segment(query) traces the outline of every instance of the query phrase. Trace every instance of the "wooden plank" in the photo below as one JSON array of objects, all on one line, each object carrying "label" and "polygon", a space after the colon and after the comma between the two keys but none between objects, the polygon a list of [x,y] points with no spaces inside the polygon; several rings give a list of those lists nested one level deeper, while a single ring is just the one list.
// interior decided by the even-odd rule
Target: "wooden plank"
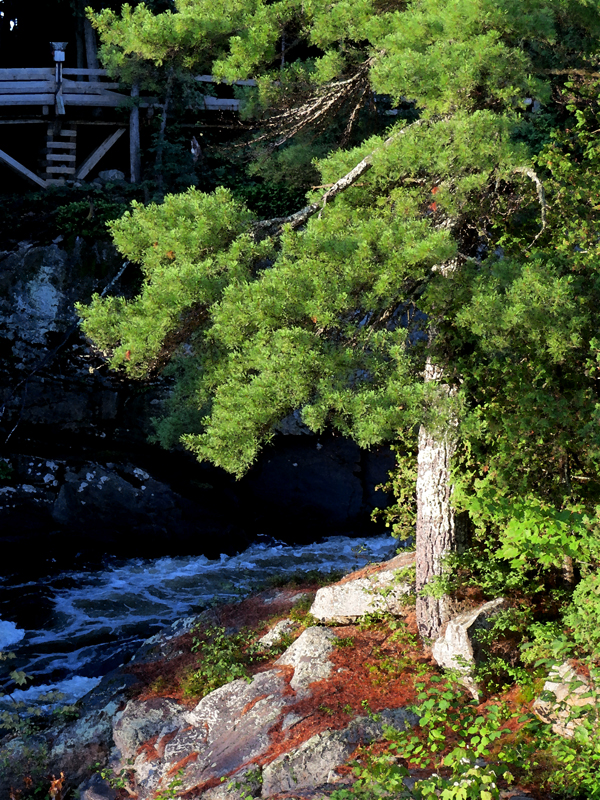
[{"label": "wooden plank", "polygon": [[50,153],[45,156],[48,161],[69,162],[76,162],[76,155],[72,154],[62,154]]},{"label": "wooden plank", "polygon": [[23,69],[15,68],[6,68],[0,69],[0,81],[19,80],[23,81],[32,80],[39,80],[47,77],[50,78],[54,78],[55,73],[55,69],[51,67],[47,68],[27,68]]},{"label": "wooden plank", "polygon": [[257,86],[257,81],[253,79],[241,80],[236,80],[232,82],[228,81],[220,81],[216,79],[210,75],[202,75],[198,76],[195,76],[195,80],[199,82],[214,83],[219,83],[239,85],[248,86]]},{"label": "wooden plank", "polygon": [[46,146],[49,148],[57,149],[76,150],[76,143],[68,142],[53,141],[49,141]]},{"label": "wooden plank", "polygon": [[76,171],[75,167],[57,166],[50,166],[45,169],[48,174],[66,174],[75,175]]},{"label": "wooden plank", "polygon": [[40,178],[34,173],[11,157],[6,153],[0,149],[0,161],[4,163],[20,175],[24,177],[40,187],[45,188],[46,184],[44,180]]},{"label": "wooden plank", "polygon": [[68,92],[72,93],[76,92],[80,94],[90,94],[94,92],[99,92],[105,89],[120,89],[122,88],[120,83],[89,83],[86,81],[71,81],[67,79],[63,81],[63,92]]},{"label": "wooden plank", "polygon": [[63,80],[63,93],[96,94],[103,92],[105,90],[118,90],[121,88],[121,84],[117,83],[90,83],[82,81],[77,81]]},{"label": "wooden plank", "polygon": [[216,98],[208,96],[203,97],[206,110],[223,110],[238,111],[239,109],[240,101],[236,99],[228,99]]},{"label": "wooden plank", "polygon": [[55,95],[53,94],[9,95],[4,95],[0,94],[0,106],[11,106],[34,105],[54,105]]},{"label": "wooden plank", "polygon": [[37,80],[25,81],[0,81],[0,94],[27,94],[45,92],[55,92],[55,83],[54,79],[49,79],[44,81]]},{"label": "wooden plank", "polygon": [[126,129],[124,128],[120,128],[108,136],[105,140],[88,158],[80,167],[76,175],[77,179],[83,179],[96,165],[100,160],[110,149],[118,139],[122,136]]},{"label": "wooden plank", "polygon": [[71,75],[106,76],[108,72],[104,69],[72,68],[63,68],[63,75]]},{"label": "wooden plank", "polygon": [[62,96],[66,107],[67,106],[109,107],[117,107],[125,103],[129,99],[127,95],[108,95],[96,94],[92,95],[66,94]]},{"label": "wooden plank", "polygon": [[115,127],[113,126],[116,124],[114,121],[98,120],[69,120],[70,124],[79,126],[82,125],[107,126]]}]

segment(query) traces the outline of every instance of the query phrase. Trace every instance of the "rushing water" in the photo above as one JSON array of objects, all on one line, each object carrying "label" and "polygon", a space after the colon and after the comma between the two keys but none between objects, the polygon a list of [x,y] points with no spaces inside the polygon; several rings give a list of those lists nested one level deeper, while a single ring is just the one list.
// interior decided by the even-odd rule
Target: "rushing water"
[{"label": "rushing water", "polygon": [[213,602],[235,599],[250,591],[269,576],[313,570],[351,570],[388,556],[394,542],[389,536],[358,539],[337,536],[315,544],[295,546],[278,543],[257,543],[235,557],[223,556],[217,561],[201,556],[187,556],[115,561],[101,569],[55,570],[35,581],[13,576],[0,577],[0,650],[11,650],[18,657],[12,664],[33,676],[33,687],[13,695],[31,701],[44,690],[60,689],[71,702],[95,686],[103,674],[127,660],[143,640],[178,618],[199,612]]}]

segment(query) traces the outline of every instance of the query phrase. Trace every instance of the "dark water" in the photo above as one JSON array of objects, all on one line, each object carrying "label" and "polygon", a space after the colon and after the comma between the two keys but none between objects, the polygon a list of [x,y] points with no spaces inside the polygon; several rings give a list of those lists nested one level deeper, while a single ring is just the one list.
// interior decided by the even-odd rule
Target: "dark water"
[{"label": "dark water", "polygon": [[254,544],[240,554],[211,560],[202,555],[184,556],[166,556],[150,559],[113,559],[88,561],[83,556],[68,570],[50,557],[43,566],[38,563],[36,574],[24,578],[22,572],[0,577],[0,650],[16,652],[17,660],[10,663],[33,676],[33,686],[21,694],[31,702],[40,692],[55,688],[64,692],[70,702],[93,688],[103,674],[127,660],[143,640],[180,617],[196,614],[214,602],[236,599],[251,591],[270,576],[313,570],[351,570],[389,556],[395,542],[388,535],[368,538],[331,537],[319,543],[300,546],[272,541]]}]

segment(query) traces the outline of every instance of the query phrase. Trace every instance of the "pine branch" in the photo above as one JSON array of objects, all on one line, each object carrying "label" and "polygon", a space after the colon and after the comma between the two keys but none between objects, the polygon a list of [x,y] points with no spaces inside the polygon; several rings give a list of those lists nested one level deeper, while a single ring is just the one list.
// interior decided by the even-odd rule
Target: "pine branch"
[{"label": "pine branch", "polygon": [[318,212],[322,211],[326,204],[332,200],[339,194],[349,188],[373,166],[374,156],[382,150],[392,144],[405,134],[417,127],[439,121],[432,119],[428,120],[418,120],[393,134],[379,147],[374,150],[345,175],[333,184],[322,196],[319,200],[308,205],[291,215],[284,217],[279,217],[254,223],[253,228],[253,235],[255,239],[261,239],[267,236],[277,236],[281,235],[284,225],[288,225],[292,229],[296,229],[307,222],[309,218]]}]

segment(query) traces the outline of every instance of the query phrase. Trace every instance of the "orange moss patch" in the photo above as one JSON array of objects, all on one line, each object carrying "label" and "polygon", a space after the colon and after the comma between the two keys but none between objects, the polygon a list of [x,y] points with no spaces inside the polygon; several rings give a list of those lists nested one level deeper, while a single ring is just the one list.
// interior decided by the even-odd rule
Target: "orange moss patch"
[{"label": "orange moss patch", "polygon": [[262,695],[258,696],[248,703],[244,707],[241,712],[241,717],[247,713],[259,702],[264,699],[268,697],[267,693]]},{"label": "orange moss patch", "polygon": [[198,752],[192,752],[172,766],[167,773],[167,776],[170,777],[179,771],[184,769],[189,764],[197,760],[198,756]]},{"label": "orange moss patch", "polygon": [[349,574],[344,577],[334,585],[342,585],[360,578],[370,577],[380,572],[390,570],[397,570],[409,567],[414,563],[415,555],[413,552],[399,554],[389,561],[375,564],[370,564],[355,572]]},{"label": "orange moss patch", "polygon": [[[419,678],[426,681],[435,672],[432,662],[419,645],[413,647],[394,640],[388,629],[360,630],[355,626],[346,626],[332,629],[340,639],[353,638],[355,642],[350,646],[338,647],[330,656],[333,666],[330,678],[311,684],[311,695],[283,709],[280,720],[270,731],[271,747],[255,761],[261,765],[269,763],[279,756],[296,748],[314,736],[325,731],[344,729],[354,717],[407,706],[416,701],[415,679],[418,670],[426,673]],[[303,719],[285,731],[281,729],[283,718],[287,713],[299,714]],[[390,671],[382,671],[380,665],[385,658],[389,661]],[[394,673],[393,665],[400,662],[407,664],[402,670]]]},{"label": "orange moss patch", "polygon": [[[197,698],[185,698],[182,686],[183,679],[201,663],[201,653],[191,652],[195,637],[190,631],[169,641],[167,653],[146,663],[133,664],[125,669],[139,679],[141,686],[136,688],[136,699],[147,700],[156,697],[172,699],[188,707],[194,706],[197,702]],[[246,627],[251,628],[259,634],[269,629],[279,620],[287,616],[300,595],[315,592],[318,587],[314,583],[292,589],[278,589],[268,590],[237,603],[227,604],[212,610],[205,623],[206,627],[217,626],[239,630]],[[276,656],[271,661],[251,666],[249,675],[271,668]]]},{"label": "orange moss patch", "polygon": [[217,624],[227,628],[233,628],[238,630],[246,626],[259,631],[269,621],[269,628],[279,619],[287,616],[300,595],[316,592],[319,587],[315,584],[309,584],[293,589],[278,589],[266,590],[239,603],[222,605],[216,609]]},{"label": "orange moss patch", "polygon": [[158,735],[156,735],[138,747],[137,753],[138,755],[145,754],[146,758],[146,761],[152,761],[161,758],[155,746],[158,740]]}]

